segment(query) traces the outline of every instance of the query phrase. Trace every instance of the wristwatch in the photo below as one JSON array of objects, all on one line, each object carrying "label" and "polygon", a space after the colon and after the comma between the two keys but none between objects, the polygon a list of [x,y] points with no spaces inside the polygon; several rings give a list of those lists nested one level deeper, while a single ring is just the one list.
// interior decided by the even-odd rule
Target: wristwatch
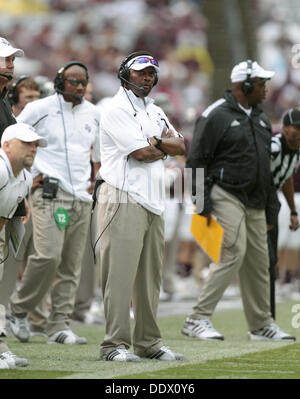
[{"label": "wristwatch", "polygon": [[162,142],[162,138],[158,136],[152,136],[156,139],[157,143],[156,145],[155,143],[155,147],[159,149],[160,149],[161,144]]}]

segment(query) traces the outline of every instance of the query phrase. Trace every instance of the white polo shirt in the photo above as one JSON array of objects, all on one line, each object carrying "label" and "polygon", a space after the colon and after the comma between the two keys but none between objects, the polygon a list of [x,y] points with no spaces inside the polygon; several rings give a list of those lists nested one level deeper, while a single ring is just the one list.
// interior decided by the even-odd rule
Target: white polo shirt
[{"label": "white polo shirt", "polygon": [[24,168],[16,178],[13,173],[11,164],[5,152],[0,148],[0,217],[11,219],[13,216],[18,205],[29,192],[31,188],[32,184],[32,177],[30,173]]},{"label": "white polo shirt", "polygon": [[91,195],[86,191],[90,184],[91,168],[90,159],[91,149],[93,149],[92,158],[93,162],[100,162],[99,135],[99,131],[100,115],[95,105],[83,99],[82,103],[73,107],[71,102],[66,102],[62,95],[55,94],[50,96],[27,104],[24,109],[17,118],[17,122],[24,122],[32,125],[40,136],[45,137],[48,141],[48,146],[45,148],[40,148],[36,155],[32,169],[33,177],[41,173],[45,176],[53,177],[58,179],[60,188],[69,193],[84,201],[92,201]]},{"label": "white polo shirt", "polygon": [[159,215],[163,213],[165,206],[165,198],[164,165],[162,160],[158,160],[150,163],[138,161],[128,155],[134,151],[150,145],[146,139],[156,135],[161,136],[163,129],[167,126],[174,131],[175,135],[180,136],[171,124],[162,109],[154,104],[154,100],[148,97],[145,98],[145,104],[142,98],[136,97],[133,92],[122,87],[120,87],[119,91],[111,100],[108,106],[101,115],[100,134],[101,167],[98,173],[107,183],[121,190],[127,191],[131,197],[147,209],[152,212]]}]

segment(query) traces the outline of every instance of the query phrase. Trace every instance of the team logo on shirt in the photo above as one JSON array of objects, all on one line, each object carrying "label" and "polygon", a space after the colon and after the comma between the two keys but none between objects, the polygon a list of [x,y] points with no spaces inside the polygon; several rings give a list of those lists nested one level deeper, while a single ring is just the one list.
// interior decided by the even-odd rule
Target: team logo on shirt
[{"label": "team logo on shirt", "polygon": [[84,128],[86,128],[84,129],[90,133],[92,129],[90,125],[86,124],[85,124]]},{"label": "team logo on shirt", "polygon": [[267,127],[266,123],[262,120],[259,121],[259,122],[261,126],[263,126],[265,129]]}]

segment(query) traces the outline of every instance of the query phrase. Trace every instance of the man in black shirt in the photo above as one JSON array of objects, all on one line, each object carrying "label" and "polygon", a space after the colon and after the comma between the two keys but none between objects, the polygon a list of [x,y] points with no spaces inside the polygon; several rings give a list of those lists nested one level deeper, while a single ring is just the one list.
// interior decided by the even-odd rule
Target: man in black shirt
[{"label": "man in black shirt", "polygon": [[14,61],[16,56],[23,56],[24,54],[23,50],[13,48],[10,44],[6,39],[0,37],[0,139],[2,134],[6,127],[12,124],[17,123],[12,113],[11,107],[8,101],[5,97],[7,92],[7,88],[6,87],[9,81],[13,79],[14,65]]},{"label": "man in black shirt", "polygon": [[[267,242],[267,228],[271,228],[276,220],[276,190],[272,182],[270,166],[271,134],[271,124],[259,105],[266,96],[266,81],[273,76],[274,72],[265,70],[256,62],[249,60],[240,63],[233,68],[231,76],[232,90],[225,91],[224,97],[208,107],[197,121],[190,152],[187,159],[187,167],[192,168],[194,176],[198,168],[204,168],[204,207],[196,210],[210,222],[211,216],[215,216],[224,230],[223,246],[219,263],[210,265],[210,273],[202,289],[198,302],[185,322],[181,333],[202,340],[224,340],[223,336],[215,330],[210,320],[215,308],[232,279],[238,273],[244,310],[249,330],[249,339],[254,340],[295,340],[292,336],[280,330],[271,317],[269,296],[270,284],[268,272],[269,264]],[[193,182],[193,192],[197,208],[201,199],[195,190],[198,185],[197,180]]]},{"label": "man in black shirt", "polygon": [[[8,100],[6,98],[7,91],[7,87],[8,82],[12,80],[14,71],[14,63],[15,57],[22,57],[24,54],[23,50],[12,47],[10,43],[4,38],[0,37],[0,140],[3,132],[9,125],[16,123],[16,120],[12,112],[12,110]],[[23,200],[18,207],[16,211],[15,216],[25,216],[26,212],[24,202]]]}]

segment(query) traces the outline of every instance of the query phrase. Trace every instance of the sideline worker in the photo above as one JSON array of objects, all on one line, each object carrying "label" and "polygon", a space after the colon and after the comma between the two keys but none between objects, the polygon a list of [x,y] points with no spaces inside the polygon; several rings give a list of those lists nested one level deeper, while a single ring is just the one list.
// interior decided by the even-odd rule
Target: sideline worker
[{"label": "sideline worker", "polygon": [[[167,155],[184,154],[184,141],[171,124],[161,108],[153,104],[153,100],[147,97],[158,80],[159,66],[157,60],[144,50],[130,54],[121,64],[118,75],[122,85],[103,113],[101,121],[100,143],[101,155],[100,177],[104,182],[100,187],[98,195],[99,246],[100,250],[101,278],[106,324],[105,336],[100,349],[100,358],[109,361],[140,361],[140,357],[172,361],[182,359],[183,355],[175,353],[163,345],[156,317],[160,291],[164,242],[164,225],[163,221],[164,201],[164,166],[162,159]],[[134,354],[128,351],[131,344],[130,319],[130,306],[132,298],[135,318],[135,326],[133,337]]]},{"label": "sideline worker", "polygon": [[68,344],[86,344],[86,337],[79,337],[69,328],[70,318],[73,311],[76,291],[80,278],[82,257],[84,252],[89,225],[92,201],[92,197],[89,193],[92,185],[90,180],[91,172],[90,153],[93,148],[93,166],[97,172],[100,165],[99,134],[99,114],[96,107],[83,98],[88,81],[88,71],[86,66],[78,61],[71,61],[58,70],[55,80],[55,94],[27,104],[17,119],[34,126],[38,133],[49,140],[49,146],[37,154],[32,171],[34,178],[33,185],[35,189],[30,195],[33,229],[34,253],[29,257],[19,290],[12,295],[10,324],[13,334],[22,342],[27,342],[31,336],[27,316],[45,296],[51,286],[51,309],[46,328],[49,343]]},{"label": "sideline worker", "polygon": [[[296,109],[290,109],[284,114],[283,121],[282,133],[272,137],[271,154],[271,169],[275,186],[278,190],[281,189],[290,210],[290,231],[296,231],[299,227],[299,220],[294,198],[294,177],[295,169],[299,163],[300,155],[300,110]],[[274,227],[268,231],[268,243],[270,262],[270,272],[271,288],[270,295],[272,316],[275,320],[276,301],[275,292],[275,269],[277,262],[278,232],[278,221],[276,220]]]},{"label": "sideline worker", "polygon": [[[182,330],[183,334],[202,340],[223,340],[224,336],[215,330],[210,319],[225,290],[231,282],[234,276],[238,273],[244,310],[249,330],[249,339],[254,340],[296,340],[293,336],[281,331],[272,318],[270,310],[270,295],[269,262],[267,242],[267,222],[270,228],[275,224],[277,216],[277,203],[276,189],[273,183],[270,167],[271,137],[272,131],[270,122],[259,105],[266,97],[266,83],[275,73],[265,70],[256,62],[249,60],[240,63],[234,67],[231,74],[232,90],[225,91],[223,98],[215,102],[206,109],[197,121],[187,164],[195,172],[197,168],[204,168],[205,177],[204,190],[204,208],[200,214],[207,218],[208,225],[213,214],[224,229],[224,243],[219,264],[211,263],[208,277],[202,289],[197,303],[192,312],[185,322]],[[194,191],[197,207],[197,193]],[[197,187],[195,183],[193,190]]]},{"label": "sideline worker", "polygon": [[[43,147],[47,147],[47,141],[43,138],[37,135],[33,128],[23,123],[18,124],[14,124],[6,128],[1,138],[0,161],[0,233],[1,237],[0,244],[0,280],[2,279],[3,263],[9,250],[8,242],[5,236],[5,225],[8,220],[12,218],[17,207],[20,202],[30,191],[32,184],[32,178],[30,172],[26,169],[31,167],[35,157],[38,146]],[[28,362],[27,359],[19,358],[10,351],[4,342],[0,340],[0,368],[8,368],[18,366],[27,366]]]}]

